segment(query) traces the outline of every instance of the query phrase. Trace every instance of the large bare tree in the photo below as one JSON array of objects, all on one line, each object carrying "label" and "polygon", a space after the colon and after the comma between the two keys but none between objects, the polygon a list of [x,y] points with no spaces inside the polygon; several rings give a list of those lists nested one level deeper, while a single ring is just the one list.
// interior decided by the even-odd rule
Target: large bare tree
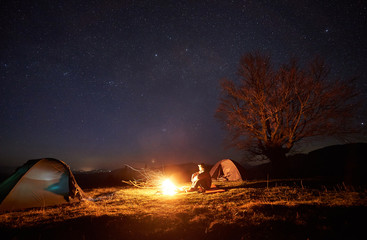
[{"label": "large bare tree", "polygon": [[347,81],[328,79],[329,69],[322,60],[316,58],[306,67],[301,69],[295,60],[290,60],[290,62],[276,69],[272,65],[270,57],[259,53],[248,53],[241,58],[238,73],[239,78],[237,82],[225,79],[221,81],[222,94],[216,115],[224,124],[231,137],[231,144],[237,148],[266,156],[272,163],[275,171],[279,173],[286,165],[286,155],[298,141],[308,137],[352,132],[349,122],[355,109],[353,100],[356,95],[356,91],[352,79]]}]

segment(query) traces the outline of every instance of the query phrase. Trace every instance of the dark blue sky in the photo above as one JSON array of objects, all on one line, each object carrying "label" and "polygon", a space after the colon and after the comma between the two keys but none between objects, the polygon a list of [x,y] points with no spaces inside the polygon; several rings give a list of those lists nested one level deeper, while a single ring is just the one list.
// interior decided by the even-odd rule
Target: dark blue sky
[{"label": "dark blue sky", "polygon": [[[213,163],[223,158],[239,158],[239,154],[222,147],[225,134],[214,116],[219,96],[219,80],[224,77],[234,79],[240,56],[249,51],[262,51],[271,54],[275,63],[284,63],[292,56],[298,57],[303,64],[316,55],[322,56],[332,69],[331,78],[346,78],[357,76],[362,102],[367,98],[367,2],[360,1],[188,1],[2,1],[0,13],[1,46],[0,69],[1,84],[0,91],[0,165],[19,165],[32,158],[51,157],[63,160],[73,168],[115,168],[127,163],[149,163],[206,162]],[[358,125],[367,122],[367,114],[363,111],[354,119]]]}]

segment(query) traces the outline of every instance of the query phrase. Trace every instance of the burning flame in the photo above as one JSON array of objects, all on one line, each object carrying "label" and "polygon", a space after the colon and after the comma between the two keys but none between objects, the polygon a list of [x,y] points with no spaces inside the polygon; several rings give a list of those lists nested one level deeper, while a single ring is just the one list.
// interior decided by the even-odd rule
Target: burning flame
[{"label": "burning flame", "polygon": [[170,179],[165,179],[167,180],[163,181],[162,186],[161,184],[162,192],[165,196],[166,195],[171,195],[171,196],[177,193],[177,188]]}]

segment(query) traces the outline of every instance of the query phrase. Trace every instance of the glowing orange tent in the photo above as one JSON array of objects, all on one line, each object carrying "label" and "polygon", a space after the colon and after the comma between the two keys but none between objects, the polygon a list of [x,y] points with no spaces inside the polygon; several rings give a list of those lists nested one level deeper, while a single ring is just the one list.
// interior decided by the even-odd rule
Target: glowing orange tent
[{"label": "glowing orange tent", "polygon": [[61,161],[56,159],[45,158],[45,159],[30,160],[16,170],[10,177],[0,184],[0,211],[8,211],[36,207],[43,207],[62,204],[74,201],[82,200],[84,193],[78,185],[68,165]]},{"label": "glowing orange tent", "polygon": [[218,162],[211,168],[210,173],[210,174],[213,179],[227,181],[239,181],[244,180],[245,173],[245,169],[238,163],[232,160],[228,159],[225,159]]}]

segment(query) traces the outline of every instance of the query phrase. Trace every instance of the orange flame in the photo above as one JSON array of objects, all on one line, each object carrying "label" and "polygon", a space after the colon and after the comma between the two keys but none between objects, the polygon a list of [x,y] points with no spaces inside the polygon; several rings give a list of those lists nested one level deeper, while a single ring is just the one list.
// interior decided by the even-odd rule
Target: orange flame
[{"label": "orange flame", "polygon": [[164,180],[161,186],[162,192],[165,195],[169,195],[171,196],[176,194],[177,192],[177,188],[174,184],[170,179],[165,179],[167,180]]}]

